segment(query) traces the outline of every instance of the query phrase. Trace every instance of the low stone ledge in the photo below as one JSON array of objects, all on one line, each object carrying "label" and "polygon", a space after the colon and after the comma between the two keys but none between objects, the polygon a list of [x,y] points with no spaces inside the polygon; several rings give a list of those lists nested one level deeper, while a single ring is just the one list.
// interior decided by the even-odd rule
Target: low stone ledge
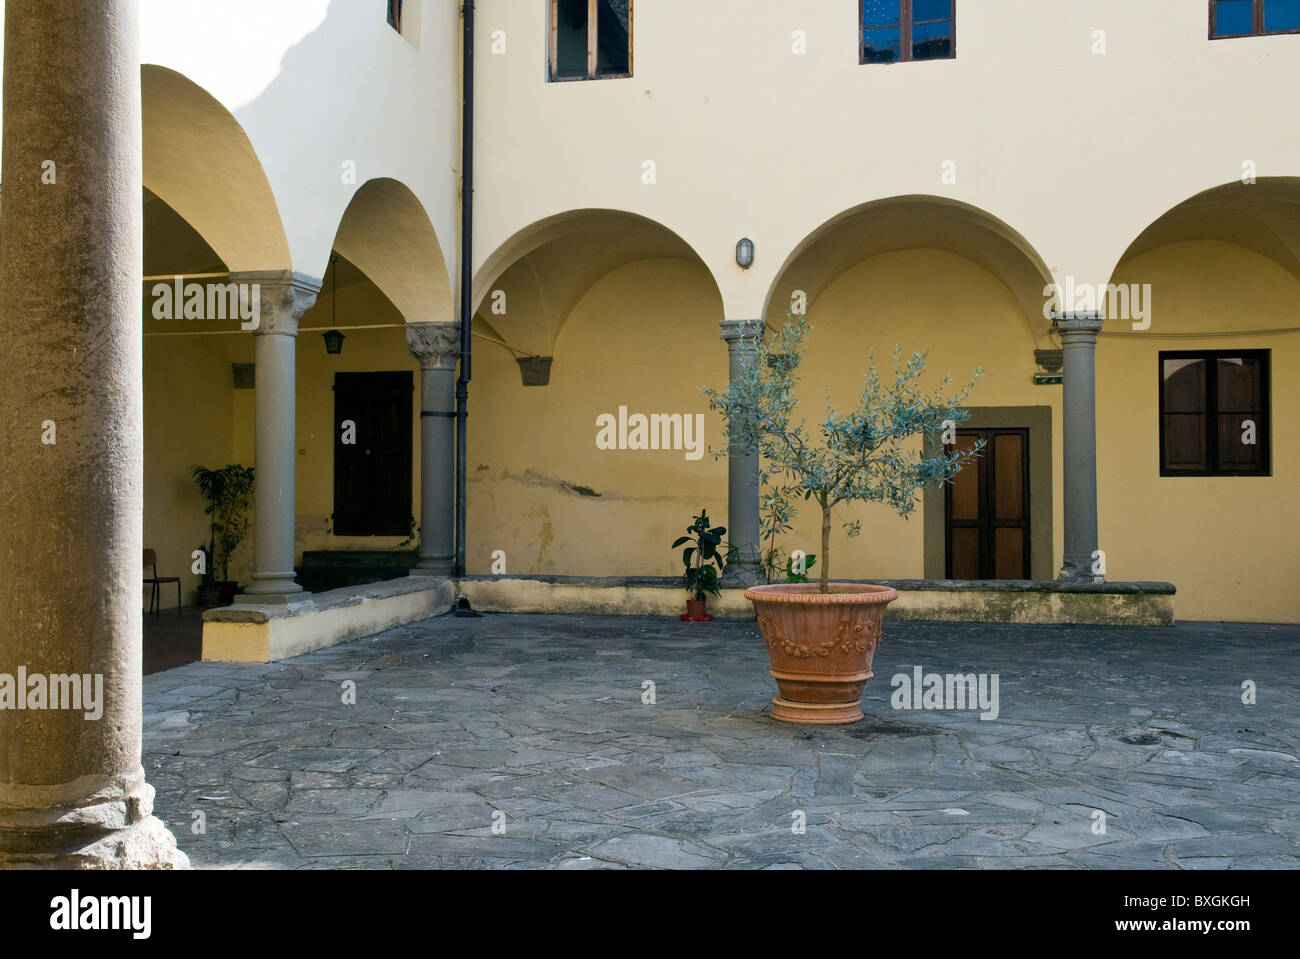
[{"label": "low stone ledge", "polygon": [[[1167,583],[1066,583],[1054,581],[838,580],[890,586],[899,590],[900,598],[890,606],[886,617],[899,620],[1111,625],[1173,625],[1175,587]],[[459,580],[460,591],[478,611],[493,612],[616,615],[681,616],[686,594],[676,577],[473,576]],[[709,612],[718,619],[754,619],[754,611],[742,588],[724,588],[719,596],[709,596]]]},{"label": "low stone ledge", "polygon": [[272,662],[450,612],[456,598],[455,585],[445,578],[409,576],[377,583],[348,587],[304,596],[304,600],[284,605],[240,605],[210,610],[204,613],[202,659],[210,661],[247,662]]}]

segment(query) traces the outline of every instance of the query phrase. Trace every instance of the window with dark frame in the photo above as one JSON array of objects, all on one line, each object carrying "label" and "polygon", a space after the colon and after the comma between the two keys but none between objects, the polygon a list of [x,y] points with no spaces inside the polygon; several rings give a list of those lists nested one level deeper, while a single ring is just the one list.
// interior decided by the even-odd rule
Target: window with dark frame
[{"label": "window with dark frame", "polygon": [[403,0],[387,0],[387,21],[389,25],[398,32],[401,33],[401,24]]},{"label": "window with dark frame", "polygon": [[1160,476],[1271,476],[1270,421],[1270,350],[1242,351],[1180,351],[1159,353],[1160,393]]},{"label": "window with dark frame", "polygon": [[955,0],[860,0],[860,63],[877,64],[955,58]]},{"label": "window with dark frame", "polygon": [[550,0],[549,81],[605,79],[632,76],[632,32],[633,19],[632,0]]},{"label": "window with dark frame", "polygon": [[1209,34],[1211,39],[1219,39],[1288,34],[1300,34],[1300,0],[1210,0],[1210,15]]}]

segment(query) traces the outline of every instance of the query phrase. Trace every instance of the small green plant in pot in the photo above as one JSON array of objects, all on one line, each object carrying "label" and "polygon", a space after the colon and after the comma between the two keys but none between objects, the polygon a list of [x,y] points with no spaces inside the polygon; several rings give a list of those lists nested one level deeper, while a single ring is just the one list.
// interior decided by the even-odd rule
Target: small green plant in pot
[{"label": "small green plant in pot", "polygon": [[[758,622],[782,696],[774,700],[773,718],[796,723],[831,724],[855,722],[864,717],[858,704],[882,633],[884,610],[899,594],[890,587],[831,581],[830,574],[830,535],[836,507],[857,502],[882,502],[907,519],[925,487],[950,482],[980,449],[961,450],[935,441],[955,434],[957,425],[970,417],[962,407],[982,372],[979,368],[966,386],[948,394],[951,377],[943,377],[932,392],[922,387],[927,354],[905,356],[901,347],[894,348],[892,377],[878,370],[874,352],[855,408],[843,414],[828,405],[815,434],[803,419],[796,422],[800,368],[810,327],[806,316],[791,316],[769,343],[754,335],[757,362],[732,380],[726,392],[703,388],[712,408],[723,414],[729,454],[760,456],[759,481],[768,491],[763,503],[770,516],[769,570],[781,569],[774,545],[775,533],[789,530],[798,501],[815,502],[821,512],[820,576],[817,585],[799,581],[751,587],[744,595],[754,603]],[[860,534],[860,520],[844,522],[849,537]],[[788,579],[798,575],[794,562],[786,563]]]},{"label": "small green plant in pot", "polygon": [[781,578],[788,584],[808,582],[808,574],[816,564],[816,554],[805,554],[800,550],[794,550],[788,556],[776,541],[777,537],[789,533],[792,527],[793,508],[787,495],[782,490],[769,490],[762,500],[762,532],[766,539],[766,547],[761,554],[761,566],[767,584],[771,584]]},{"label": "small green plant in pot", "polygon": [[672,548],[676,549],[686,544],[691,544],[684,549],[681,557],[685,568],[683,580],[688,592],[687,611],[681,620],[692,622],[705,622],[713,620],[707,611],[707,594],[719,595],[720,589],[719,581],[725,569],[725,557],[726,549],[721,542],[727,528],[720,526],[712,527],[706,510],[702,509],[700,515],[695,517],[685,533],[673,543]]},{"label": "small green plant in pot", "polygon": [[203,570],[201,584],[199,590],[201,606],[209,607],[217,605],[220,600],[221,587],[216,581],[213,563],[212,540],[199,545],[198,550],[203,556]]},{"label": "small green plant in pot", "polygon": [[208,572],[205,585],[215,578],[217,568],[221,570],[219,602],[226,603],[232,602],[239,583],[229,580],[229,566],[232,555],[248,533],[254,493],[254,468],[232,464],[215,470],[200,466],[192,467],[191,477],[196,486],[208,502],[204,512],[210,517],[210,544],[205,548]]}]

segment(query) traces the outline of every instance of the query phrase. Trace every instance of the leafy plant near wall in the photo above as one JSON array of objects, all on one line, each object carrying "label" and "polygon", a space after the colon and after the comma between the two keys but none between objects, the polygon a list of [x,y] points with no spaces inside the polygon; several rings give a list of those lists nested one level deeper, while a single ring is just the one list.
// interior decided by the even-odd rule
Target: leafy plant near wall
[{"label": "leafy plant near wall", "polygon": [[697,601],[705,599],[705,593],[720,594],[718,581],[725,568],[724,550],[721,537],[727,532],[725,527],[711,527],[707,511],[703,509],[686,530],[686,535],[679,537],[670,548],[676,549],[688,543],[692,544],[683,551],[682,558],[685,568],[683,580],[687,588],[690,599]]},{"label": "leafy plant near wall", "polygon": [[[789,528],[798,500],[815,501],[822,515],[820,593],[830,593],[829,549],[832,512],[842,503],[881,501],[905,518],[914,510],[925,487],[948,482],[981,451],[978,447],[962,452],[938,444],[912,441],[936,438],[970,417],[962,407],[984,370],[978,368],[967,385],[953,393],[945,393],[953,378],[944,376],[933,393],[926,393],[919,384],[926,370],[926,352],[905,357],[901,345],[893,351],[893,378],[882,379],[874,350],[856,407],[846,415],[833,410],[827,397],[825,420],[819,424],[820,443],[814,441],[805,420],[792,421],[798,403],[799,371],[811,327],[806,316],[791,316],[768,342],[756,336],[757,362],[722,391],[703,387],[711,408],[722,413],[728,452],[739,454],[760,453],[760,481],[767,490],[764,501],[779,527]],[[843,524],[850,537],[860,534],[860,520]]]},{"label": "leafy plant near wall", "polygon": [[776,490],[769,489],[761,504],[762,524],[762,535],[767,541],[761,556],[761,566],[767,583],[771,584],[780,576],[784,576],[784,582],[791,584],[808,582],[807,572],[816,564],[816,554],[806,554],[797,572],[794,554],[787,555],[777,541],[777,537],[788,534],[792,527],[792,509],[788,498]]},{"label": "leafy plant near wall", "polygon": [[210,517],[209,570],[210,575],[220,565],[223,581],[228,582],[230,557],[248,533],[254,488],[254,468],[233,464],[215,470],[200,466],[193,466],[190,477],[208,502],[205,512]]}]

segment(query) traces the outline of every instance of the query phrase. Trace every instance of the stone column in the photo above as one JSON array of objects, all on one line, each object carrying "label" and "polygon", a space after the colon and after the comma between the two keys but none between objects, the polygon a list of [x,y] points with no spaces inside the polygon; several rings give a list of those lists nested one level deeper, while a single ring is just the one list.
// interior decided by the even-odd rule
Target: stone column
[{"label": "stone column", "polygon": [[1100,313],[1064,313],[1056,321],[1063,345],[1064,543],[1064,560],[1059,580],[1093,582],[1093,552],[1098,549],[1098,527],[1095,392],[1095,349],[1097,337],[1103,325]]},{"label": "stone column", "polygon": [[[743,455],[730,454],[728,458],[728,542],[739,548],[736,558],[730,563],[724,578],[737,584],[761,582],[759,499],[759,454],[755,452]],[[727,343],[729,352],[729,374],[732,382],[756,367],[759,343],[765,329],[763,320],[723,320],[721,324],[721,337]]]},{"label": "stone column", "polygon": [[53,4],[6,3],[3,90],[3,228],[0,232],[0,329],[6,349],[0,379],[0,748],[0,865],[60,868],[177,868],[189,865],[174,838],[152,814],[154,794],[141,765],[143,418],[140,278],[142,274],[141,107],[136,0],[76,0]]},{"label": "stone column", "polygon": [[294,556],[295,528],[296,390],[296,340],[300,318],[314,303],[321,284],[318,280],[288,271],[250,271],[230,274],[230,282],[247,286],[240,294],[259,304],[258,325],[252,330],[255,338],[255,553],[253,582],[236,601],[241,604],[278,605],[305,600],[308,596],[295,581]]},{"label": "stone column", "polygon": [[420,559],[413,576],[450,576],[454,565],[455,481],[455,394],[457,365],[460,355],[459,328],[457,323],[410,323],[405,327],[408,346],[421,365],[421,478]]}]

